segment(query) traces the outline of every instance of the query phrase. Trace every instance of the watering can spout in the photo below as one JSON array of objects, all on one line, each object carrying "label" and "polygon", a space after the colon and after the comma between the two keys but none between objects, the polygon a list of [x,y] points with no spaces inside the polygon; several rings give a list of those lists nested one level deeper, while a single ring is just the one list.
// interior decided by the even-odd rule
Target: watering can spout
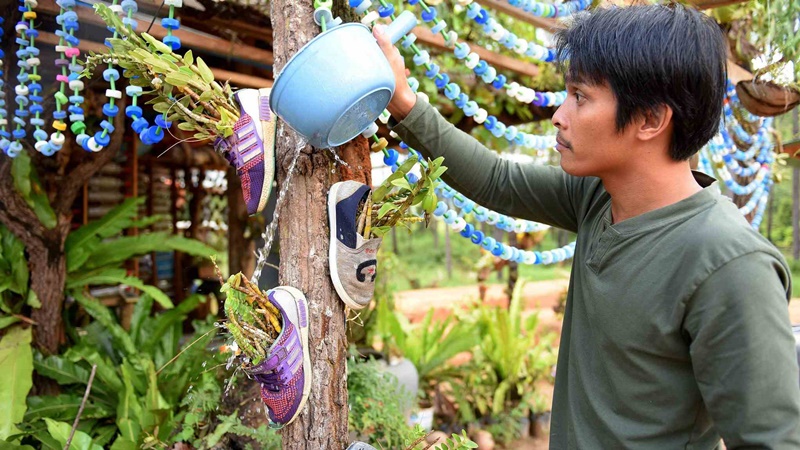
[{"label": "watering can spout", "polygon": [[394,21],[386,27],[386,33],[392,43],[393,44],[397,43],[401,38],[410,32],[418,23],[416,16],[413,12],[407,10],[399,14]]}]

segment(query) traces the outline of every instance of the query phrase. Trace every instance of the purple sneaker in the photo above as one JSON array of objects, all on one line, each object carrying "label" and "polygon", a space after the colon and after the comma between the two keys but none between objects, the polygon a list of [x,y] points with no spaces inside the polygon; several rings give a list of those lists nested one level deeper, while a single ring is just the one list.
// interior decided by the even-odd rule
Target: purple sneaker
[{"label": "purple sneaker", "polygon": [[266,359],[257,366],[246,371],[261,383],[261,396],[268,409],[270,421],[277,425],[284,426],[292,422],[301,412],[309,395],[311,384],[311,367],[308,346],[308,316],[306,299],[300,291],[292,287],[280,286],[267,291],[267,296],[271,303],[281,312],[283,327],[276,341],[270,348]]},{"label": "purple sneaker", "polygon": [[249,216],[258,213],[266,206],[270,194],[275,173],[275,137],[277,116],[271,113],[269,106],[269,88],[259,90],[253,89],[242,89],[233,94],[240,107],[240,118],[234,125],[233,135],[224,139],[218,138],[214,145],[236,169],[240,179],[244,198]]}]

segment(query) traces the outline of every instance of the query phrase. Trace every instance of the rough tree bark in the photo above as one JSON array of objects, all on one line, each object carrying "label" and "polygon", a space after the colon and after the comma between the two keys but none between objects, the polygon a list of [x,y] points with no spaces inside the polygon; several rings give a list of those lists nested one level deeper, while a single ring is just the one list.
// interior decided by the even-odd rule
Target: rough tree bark
[{"label": "rough tree bark", "polygon": [[[348,442],[348,411],[346,381],[346,365],[347,347],[344,305],[335,293],[330,281],[328,256],[329,240],[326,203],[328,190],[334,182],[347,178],[368,182],[371,169],[367,144],[363,137],[337,150],[350,167],[338,168],[330,151],[316,149],[304,144],[302,138],[280,121],[278,128],[277,157],[279,191],[290,176],[287,171],[294,156],[300,152],[296,168],[279,211],[279,223],[281,258],[279,279],[281,284],[294,286],[305,293],[309,306],[309,346],[312,369],[312,381],[310,397],[300,416],[282,431],[283,448],[287,450],[308,449],[344,449]],[[313,3],[296,0],[274,0],[271,4],[271,18],[274,32],[273,48],[276,76],[292,55],[320,32],[319,27],[313,22]],[[337,0],[333,12],[347,21],[345,2]]]}]

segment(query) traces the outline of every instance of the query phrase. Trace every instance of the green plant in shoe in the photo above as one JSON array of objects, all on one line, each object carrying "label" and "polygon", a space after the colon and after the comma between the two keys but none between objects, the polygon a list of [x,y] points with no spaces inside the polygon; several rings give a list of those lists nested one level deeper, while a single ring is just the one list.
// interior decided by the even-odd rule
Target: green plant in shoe
[{"label": "green plant in shoe", "polygon": [[91,53],[85,62],[83,76],[88,78],[99,66],[113,61],[124,70],[123,76],[130,80],[130,84],[151,90],[142,92],[156,97],[148,102],[156,112],[167,114],[167,121],[179,121],[178,129],[195,132],[194,139],[205,140],[215,137],[230,137],[233,132],[233,127],[239,116],[238,108],[233,100],[233,94],[228,84],[221,85],[215,81],[212,72],[201,58],[194,58],[190,49],[183,55],[175,54],[170,47],[146,33],[138,34],[123,24],[120,17],[104,4],[98,3],[94,5],[96,12],[108,26],[116,29],[121,38],[108,39],[113,53],[101,54]]},{"label": "green plant in shoe", "polygon": [[271,303],[264,293],[241,272],[231,276],[223,285],[220,291],[226,294],[226,298],[224,310],[228,320],[226,326],[233,337],[239,349],[248,357],[250,365],[257,365],[265,359],[269,348],[281,332],[280,313]]},{"label": "green plant in shoe", "polygon": [[[421,165],[421,178],[415,183],[410,183],[408,174],[419,161],[416,156],[411,156],[379,186],[373,190],[364,207],[358,219],[358,232],[367,239],[371,237],[382,237],[393,227],[399,224],[405,224],[423,221],[428,222],[429,216],[437,206],[438,199],[434,189],[439,178],[448,169],[442,164],[445,158],[441,157]],[[411,214],[409,209],[418,204],[424,211],[424,219]]]}]

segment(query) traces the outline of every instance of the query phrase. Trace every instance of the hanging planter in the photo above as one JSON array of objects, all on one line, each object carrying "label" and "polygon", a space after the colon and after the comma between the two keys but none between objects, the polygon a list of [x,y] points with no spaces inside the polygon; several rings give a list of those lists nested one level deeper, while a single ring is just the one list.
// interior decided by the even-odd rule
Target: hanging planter
[{"label": "hanging planter", "polygon": [[233,92],[227,83],[221,85],[215,81],[212,72],[201,58],[194,58],[190,49],[183,55],[176,54],[170,46],[145,33],[138,34],[125,25],[122,20],[106,5],[99,3],[94,5],[95,11],[107,24],[118,32],[119,37],[106,40],[113,50],[109,54],[91,54],[86,60],[83,76],[88,78],[102,65],[113,63],[124,69],[123,76],[128,79],[131,85],[142,89],[141,94],[155,97],[146,103],[151,105],[155,111],[165,116],[165,124],[177,120],[179,129],[193,133],[194,139],[202,141],[217,137],[226,138],[233,134],[233,127],[239,116],[238,108],[233,99]]}]

